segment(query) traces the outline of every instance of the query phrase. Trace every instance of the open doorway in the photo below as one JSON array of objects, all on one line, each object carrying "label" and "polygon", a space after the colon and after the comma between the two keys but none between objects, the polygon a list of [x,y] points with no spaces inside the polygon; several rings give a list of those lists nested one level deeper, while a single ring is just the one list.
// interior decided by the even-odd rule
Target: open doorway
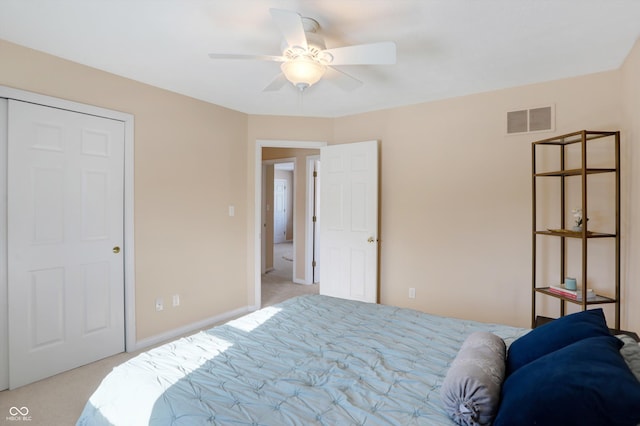
[{"label": "open doorway", "polygon": [[279,244],[289,242],[293,243],[293,222],[294,178],[294,172],[295,162],[286,162],[284,163],[278,163],[274,164],[274,183],[273,204],[274,236],[274,244]]},{"label": "open doorway", "polygon": [[276,159],[264,161],[265,175],[263,198],[263,210],[265,215],[264,226],[264,249],[262,254],[264,266],[263,276],[262,280],[264,285],[265,279],[277,277],[281,281],[283,280],[293,282],[295,278],[293,265],[295,257],[293,249],[294,243],[294,200],[295,194],[294,185],[295,157],[293,161]]},{"label": "open doorway", "polygon": [[318,293],[318,285],[313,273],[314,254],[318,256],[318,251],[314,250],[313,209],[315,198],[312,191],[315,185],[308,180],[313,177],[313,170],[308,169],[316,164],[308,158],[318,157],[319,152],[318,148],[309,149],[309,142],[301,142],[305,149],[289,145],[296,142],[288,142],[262,141],[266,144],[261,147],[259,141],[256,150],[256,169],[260,171],[256,177],[256,189],[260,189],[256,202],[256,210],[260,209],[259,224],[256,228],[258,245],[256,255],[258,270],[256,282],[256,304],[263,307],[300,294]]}]

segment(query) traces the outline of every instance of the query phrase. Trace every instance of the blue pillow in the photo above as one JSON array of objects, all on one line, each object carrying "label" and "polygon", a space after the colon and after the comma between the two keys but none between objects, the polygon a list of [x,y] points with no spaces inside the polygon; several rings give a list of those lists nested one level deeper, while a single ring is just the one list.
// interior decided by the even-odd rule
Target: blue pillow
[{"label": "blue pillow", "polygon": [[585,338],[610,335],[602,308],[582,311],[559,318],[533,330],[513,342],[509,348],[507,354],[506,376],[513,374],[517,369],[547,354]]},{"label": "blue pillow", "polygon": [[522,367],[508,378],[503,384],[501,404],[494,425],[561,425],[565,426],[636,425],[640,422],[640,383],[631,372],[619,352],[622,342],[614,336],[605,336],[584,339],[540,358]]}]

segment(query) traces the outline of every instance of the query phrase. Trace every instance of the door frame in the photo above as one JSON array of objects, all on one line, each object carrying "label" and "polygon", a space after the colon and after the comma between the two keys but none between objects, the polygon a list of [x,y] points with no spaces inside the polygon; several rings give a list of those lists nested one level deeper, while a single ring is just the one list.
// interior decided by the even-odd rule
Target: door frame
[{"label": "door frame", "polygon": [[0,391],[9,388],[9,371],[8,324],[8,256],[7,225],[8,208],[7,199],[8,194],[7,187],[7,167],[3,167],[7,165],[8,131],[3,132],[1,129],[7,129],[8,119],[8,101],[0,98],[0,170],[4,170],[0,175]]},{"label": "door frame", "polygon": [[[261,295],[261,281],[262,259],[261,253],[263,244],[262,237],[262,191],[263,187],[262,158],[262,148],[286,148],[319,149],[329,144],[324,141],[275,140],[257,139],[255,143],[254,168],[254,269],[254,298],[253,309],[258,309],[262,306]],[[306,282],[308,277],[304,277]],[[253,304],[249,303],[250,307]]]},{"label": "door frame", "polygon": [[[294,167],[292,179],[294,183],[296,179],[297,162],[295,157],[291,157],[287,158],[266,160],[262,161],[261,176],[261,211],[261,233],[264,229],[262,224],[266,224],[266,209],[264,204],[266,192],[266,173],[267,167],[271,165],[274,166],[280,163],[293,163]],[[295,238],[296,214],[295,191],[292,191],[293,207],[292,206],[293,216],[293,229],[294,236],[293,240],[294,254],[293,270],[292,281],[295,274]],[[261,238],[261,275],[266,273],[266,253],[267,241]],[[270,229],[274,230],[275,226],[273,222]],[[271,242],[273,244],[276,238],[273,238]],[[274,183],[275,181],[275,169],[274,171]]]},{"label": "door frame", "polygon": [[[125,127],[124,144],[124,234],[123,238],[125,250],[123,258],[124,264],[125,350],[130,353],[136,349],[135,296],[135,257],[134,234],[134,116],[130,114],[81,103],[66,100],[0,85],[0,98],[12,99],[96,116],[123,122]],[[0,276],[0,307],[6,307],[8,286],[6,271],[7,266],[6,237],[6,232],[1,232],[0,237],[0,270],[4,271]],[[3,177],[0,181],[0,198],[0,218],[5,224],[7,211],[6,198],[6,181]],[[8,318],[5,314],[0,319],[0,346],[8,342]],[[6,138],[0,138],[0,165],[6,170],[8,159],[6,148]],[[8,359],[4,360],[0,358],[0,372],[8,367]]]},{"label": "door frame", "polygon": [[[305,226],[307,246],[305,253],[306,254],[305,263],[305,275],[309,284],[316,284],[319,280],[315,278],[313,267],[311,265],[314,259],[313,254],[314,250],[319,257],[319,247],[317,243],[319,240],[319,221],[316,221],[316,225],[315,240],[314,238],[313,225],[314,206],[319,196],[319,192],[314,194],[314,163],[320,160],[320,155],[314,154],[306,157],[306,182],[307,188],[306,207],[307,209],[305,218],[306,228]],[[316,205],[316,210],[320,207]]]}]

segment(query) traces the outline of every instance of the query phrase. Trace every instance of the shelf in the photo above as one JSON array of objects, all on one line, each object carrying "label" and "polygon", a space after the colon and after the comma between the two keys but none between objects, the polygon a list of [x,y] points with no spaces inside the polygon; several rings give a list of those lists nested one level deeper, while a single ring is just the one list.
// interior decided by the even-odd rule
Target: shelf
[{"label": "shelf", "polygon": [[[580,231],[564,230],[560,229],[556,230],[535,231],[535,235],[547,235],[564,237],[575,238],[582,238],[584,233]],[[616,234],[587,231],[586,238],[615,238]]]},{"label": "shelf", "polygon": [[[532,142],[532,323],[535,322],[538,295],[552,297],[559,301],[560,317],[565,315],[567,302],[579,305],[583,310],[592,305],[613,304],[615,313],[615,327],[619,328],[620,320],[621,271],[620,214],[621,207],[620,184],[620,131],[594,131],[583,130]],[[537,279],[539,269],[548,275],[557,269],[559,282],[565,279],[568,268],[575,271],[580,270],[582,279],[586,282],[591,275],[588,266],[593,268],[592,263],[588,261],[588,240],[604,238],[614,241],[611,248],[607,243],[607,252],[611,252],[612,270],[614,288],[597,286],[608,294],[614,294],[615,298],[599,295],[583,301],[552,291]],[[569,212],[566,205],[569,200],[579,199],[581,208],[586,213],[589,206],[598,205],[602,208],[603,202],[593,201],[589,194],[588,187],[595,181],[600,187],[604,182],[608,186],[599,190],[598,195],[604,194],[610,184],[610,193],[615,194],[614,204],[607,207],[608,201],[604,204],[608,215],[615,220],[615,228],[608,226],[603,227],[611,232],[596,232],[588,228],[587,222],[581,231],[575,231],[571,228],[572,222],[566,222]],[[558,237],[559,243],[551,253],[558,252],[560,260],[557,266],[537,259],[538,244],[542,239],[537,237]],[[558,207],[559,218],[538,223],[539,209],[544,208],[553,215],[553,206]],[[598,160],[605,161],[598,167],[588,167],[589,162],[588,153],[592,145],[597,145]],[[567,254],[577,244],[571,244],[567,238],[578,239],[581,256]],[[553,178],[558,179],[559,186],[554,186],[552,192],[547,182]],[[605,174],[605,180],[587,178],[589,175]],[[588,142],[593,140],[603,140],[607,144],[612,143],[603,149],[599,141],[594,144]],[[571,229],[557,229],[545,227],[553,223],[560,228],[567,226]],[[543,182],[540,189],[542,197],[538,196],[538,183]],[[607,262],[606,258],[599,256],[600,262]],[[557,197],[556,201],[549,202],[549,197]],[[538,199],[545,199],[544,203],[538,205]],[[548,246],[542,245],[539,249],[546,250]],[[541,160],[539,169],[536,160]],[[568,267],[570,263],[577,266]]]},{"label": "shelf", "polygon": [[[550,177],[573,176],[581,176],[583,171],[580,167],[577,169],[570,169],[558,171],[547,172],[537,173],[533,175],[536,177]],[[587,175],[603,173],[609,173],[618,171],[614,168],[587,168],[586,173]]]},{"label": "shelf", "polygon": [[[633,338],[636,342],[640,342],[640,338],[637,333],[630,331],[617,329],[613,329],[609,328],[611,335],[617,335],[624,334]],[[535,319],[535,323],[533,329],[538,327],[547,324],[555,319],[538,315]]]},{"label": "shelf", "polygon": [[[549,287],[539,287],[534,289],[536,292],[551,296],[568,302],[577,304],[582,305],[584,301],[564,296],[553,292],[549,290]],[[596,297],[586,301],[586,305],[599,304],[616,303],[617,301],[615,299],[600,295],[596,295]]]},{"label": "shelf", "polygon": [[576,143],[581,143],[583,140],[583,134],[585,135],[584,139],[587,141],[610,136],[614,136],[617,132],[611,131],[585,131],[587,130],[567,134],[562,136],[554,137],[534,142],[532,143],[535,145],[566,145]]}]

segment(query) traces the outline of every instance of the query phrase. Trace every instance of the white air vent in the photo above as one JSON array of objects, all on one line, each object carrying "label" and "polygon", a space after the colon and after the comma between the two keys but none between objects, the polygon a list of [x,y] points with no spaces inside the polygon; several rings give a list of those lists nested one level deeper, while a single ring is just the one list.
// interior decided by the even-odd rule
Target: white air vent
[{"label": "white air vent", "polygon": [[554,105],[546,106],[520,110],[507,112],[507,134],[515,134],[551,131],[555,130],[555,109]]}]

